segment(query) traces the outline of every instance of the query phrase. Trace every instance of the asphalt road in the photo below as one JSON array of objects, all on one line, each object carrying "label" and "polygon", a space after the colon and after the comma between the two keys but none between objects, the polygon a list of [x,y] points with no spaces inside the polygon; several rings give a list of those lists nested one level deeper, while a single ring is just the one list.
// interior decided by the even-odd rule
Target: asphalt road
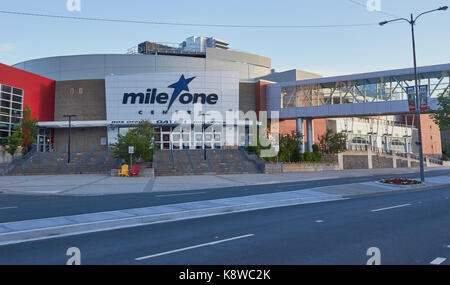
[{"label": "asphalt road", "polygon": [[435,263],[450,265],[450,186],[431,190],[385,194],[331,202],[268,209],[209,217],[73,236],[36,241],[4,246],[0,246],[0,264],[65,264],[69,258],[65,251],[70,247],[78,247],[81,253],[81,264],[176,264],[180,265],[211,264],[253,265],[272,264],[348,264],[365,265],[368,259],[367,250],[372,247],[377,247],[381,252],[380,260],[381,264],[393,264],[424,265]]},{"label": "asphalt road", "polygon": [[[377,176],[370,176],[349,178],[327,179],[311,181],[304,181],[274,184],[222,188],[180,191],[165,193],[161,192],[128,194],[101,196],[34,196],[0,194],[0,223],[15,221],[81,214],[135,208],[190,202],[251,195],[285,191],[291,191],[326,186],[371,181],[386,178],[386,174]],[[437,176],[449,174],[450,170],[438,170],[434,171],[426,171],[426,177]],[[413,169],[410,174],[392,175],[392,177],[418,177],[417,170]]]}]

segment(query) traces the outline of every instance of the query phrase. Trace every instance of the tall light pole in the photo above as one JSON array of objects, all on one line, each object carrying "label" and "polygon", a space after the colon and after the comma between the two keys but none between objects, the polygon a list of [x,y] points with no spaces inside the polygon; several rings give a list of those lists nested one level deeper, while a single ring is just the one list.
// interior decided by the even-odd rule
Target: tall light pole
[{"label": "tall light pole", "polygon": [[204,111],[202,115],[203,117],[202,124],[203,146],[203,152],[204,160],[206,160],[206,140],[205,142],[206,136],[205,131],[206,123],[205,118],[205,114]]},{"label": "tall light pole", "polygon": [[73,114],[71,115],[63,115],[64,118],[69,118],[69,122],[68,137],[68,159],[67,163],[70,164],[71,147],[71,121],[72,117],[76,117],[78,115],[73,115]]},{"label": "tall light pole", "polygon": [[410,15],[410,20],[404,18],[400,18],[381,22],[378,24],[382,26],[388,23],[398,21],[405,21],[409,23],[411,27],[412,38],[413,56],[414,65],[415,87],[416,110],[418,133],[418,141],[417,143],[419,147],[420,171],[421,181],[424,182],[425,180],[424,172],[423,149],[421,127],[421,107],[419,95],[418,76],[416,56],[415,43],[414,25],[419,17],[425,14],[437,11],[444,11],[448,9],[448,6],[444,6],[439,8],[424,12],[420,14],[414,18],[413,14]]}]

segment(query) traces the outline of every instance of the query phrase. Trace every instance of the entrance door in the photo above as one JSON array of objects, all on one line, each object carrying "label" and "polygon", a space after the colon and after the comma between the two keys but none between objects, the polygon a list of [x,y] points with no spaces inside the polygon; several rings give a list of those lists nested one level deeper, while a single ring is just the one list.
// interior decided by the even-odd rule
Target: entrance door
[{"label": "entrance door", "polygon": [[161,132],[161,140],[162,138],[161,148],[164,150],[170,150],[171,148],[171,144],[170,135],[171,137],[170,131],[168,132]]}]

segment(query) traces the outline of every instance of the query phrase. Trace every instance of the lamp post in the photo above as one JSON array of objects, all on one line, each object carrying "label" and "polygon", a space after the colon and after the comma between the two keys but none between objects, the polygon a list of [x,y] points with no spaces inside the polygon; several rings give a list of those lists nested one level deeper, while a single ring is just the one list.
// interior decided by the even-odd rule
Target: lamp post
[{"label": "lamp post", "polygon": [[418,141],[417,143],[419,147],[420,171],[421,181],[424,182],[425,180],[424,172],[423,151],[422,137],[421,128],[421,113],[418,82],[418,76],[416,56],[415,43],[414,25],[419,17],[425,14],[437,11],[444,11],[448,9],[448,6],[444,6],[439,8],[424,12],[420,14],[414,18],[413,14],[410,15],[410,20],[404,18],[400,18],[387,21],[380,22],[379,25],[382,26],[388,23],[398,21],[405,21],[409,23],[411,27],[412,38],[413,56],[414,66],[415,86],[416,112],[418,131]]},{"label": "lamp post", "polygon": [[71,121],[72,117],[76,117],[78,115],[73,115],[73,114],[71,115],[63,115],[64,118],[69,118],[69,122],[68,139],[68,162],[66,163],[70,164],[71,145]]},{"label": "lamp post", "polygon": [[204,111],[202,115],[203,117],[202,124],[203,146],[203,152],[204,160],[206,160],[206,143],[205,138],[206,140],[205,127],[206,124],[205,119],[205,114]]}]

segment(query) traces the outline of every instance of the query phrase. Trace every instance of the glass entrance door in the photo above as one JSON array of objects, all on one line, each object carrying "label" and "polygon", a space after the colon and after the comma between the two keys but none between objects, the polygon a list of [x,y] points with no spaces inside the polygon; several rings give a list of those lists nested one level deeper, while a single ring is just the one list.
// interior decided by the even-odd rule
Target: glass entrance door
[{"label": "glass entrance door", "polygon": [[161,146],[163,150],[170,150],[171,148],[171,142],[170,138],[171,136],[170,132],[161,132],[161,137],[162,141]]}]

